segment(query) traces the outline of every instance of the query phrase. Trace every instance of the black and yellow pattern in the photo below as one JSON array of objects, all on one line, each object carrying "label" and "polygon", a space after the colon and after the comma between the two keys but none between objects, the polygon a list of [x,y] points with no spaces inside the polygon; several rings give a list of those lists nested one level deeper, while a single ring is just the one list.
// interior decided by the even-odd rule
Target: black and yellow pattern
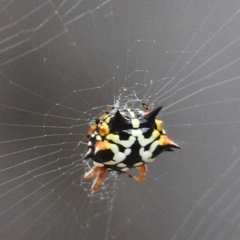
[{"label": "black and yellow pattern", "polygon": [[[179,148],[179,146],[170,140],[166,135],[166,133],[162,127],[162,121],[155,119],[162,107],[159,107],[152,111],[148,108],[147,104],[143,104],[144,111],[137,109],[129,109],[131,108],[116,110],[113,108],[109,109],[98,118],[93,126],[91,126],[87,136],[88,142],[88,151],[84,158],[85,159],[90,158],[93,160],[94,166],[85,176],[86,179],[90,179],[96,174],[98,175],[92,188],[96,191],[104,176],[106,170],[113,171],[123,172],[138,181],[143,181],[146,174],[146,163],[153,161],[155,157],[164,151],[173,151],[173,148]],[[140,177],[131,176],[127,171],[134,167],[138,168],[140,172]]]}]

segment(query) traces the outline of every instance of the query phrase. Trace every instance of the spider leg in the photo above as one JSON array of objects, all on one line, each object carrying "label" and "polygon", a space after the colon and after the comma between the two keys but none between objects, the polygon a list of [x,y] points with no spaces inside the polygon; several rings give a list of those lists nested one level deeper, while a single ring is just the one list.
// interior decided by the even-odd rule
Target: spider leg
[{"label": "spider leg", "polygon": [[104,178],[105,174],[107,169],[104,167],[94,166],[93,168],[84,175],[84,177],[86,180],[90,180],[94,175],[97,175],[93,183],[91,189],[92,187],[92,190],[96,191],[99,187]]},{"label": "spider leg", "polygon": [[95,175],[96,175],[101,167],[95,166],[91,168],[91,170],[86,173],[85,172],[84,179],[89,180]]},{"label": "spider leg", "polygon": [[139,171],[139,177],[133,176],[127,172],[125,172],[126,175],[135,180],[140,182],[144,182],[145,181],[145,177],[147,172],[147,168],[146,164],[144,164],[142,165],[137,167],[137,168]]},{"label": "spider leg", "polygon": [[144,107],[145,112],[149,112],[150,110],[147,104],[146,103],[142,103],[143,109]]}]

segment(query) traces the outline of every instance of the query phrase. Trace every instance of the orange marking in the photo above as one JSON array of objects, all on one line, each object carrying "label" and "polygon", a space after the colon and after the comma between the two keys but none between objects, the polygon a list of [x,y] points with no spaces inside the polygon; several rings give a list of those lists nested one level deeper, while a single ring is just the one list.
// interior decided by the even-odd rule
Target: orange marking
[{"label": "orange marking", "polygon": [[106,147],[104,141],[99,141],[95,143],[95,152],[99,151],[100,150],[106,150]]},{"label": "orange marking", "polygon": [[162,135],[159,140],[162,146],[165,146],[170,144],[170,140],[166,135]]},{"label": "orange marking", "polygon": [[108,126],[104,121],[99,129],[99,132],[101,136],[106,136],[109,132],[109,127]]},{"label": "orange marking", "polygon": [[174,145],[172,146],[180,147],[178,145],[171,140],[165,135],[162,135],[159,141],[161,142],[163,146]]}]

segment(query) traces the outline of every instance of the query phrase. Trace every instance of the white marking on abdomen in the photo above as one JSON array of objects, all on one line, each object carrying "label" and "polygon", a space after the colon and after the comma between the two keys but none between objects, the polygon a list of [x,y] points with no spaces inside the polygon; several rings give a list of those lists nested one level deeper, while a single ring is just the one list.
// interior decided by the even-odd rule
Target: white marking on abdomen
[{"label": "white marking on abdomen", "polygon": [[120,140],[120,139],[118,135],[110,134],[105,138],[108,140],[114,140],[114,142],[121,145],[126,148],[130,148],[132,146],[136,139],[134,136],[130,136],[128,140]]},{"label": "white marking on abdomen", "polygon": [[150,162],[152,162],[156,159],[152,158],[148,158],[148,159],[142,161],[149,163]]},{"label": "white marking on abdomen", "polygon": [[145,161],[147,161],[150,157],[151,159],[152,153],[153,152],[148,151],[144,151],[144,148],[142,148],[139,150],[139,154],[144,162]]},{"label": "white marking on abdomen", "polygon": [[120,163],[116,166],[121,168],[126,167],[126,164],[122,163]]},{"label": "white marking on abdomen", "polygon": [[139,130],[133,130],[131,131],[131,135],[135,137],[138,137],[142,135],[142,131],[138,129]]},{"label": "white marking on abdomen", "polygon": [[116,161],[111,160],[103,163],[106,165],[116,165]]},{"label": "white marking on abdomen", "polygon": [[126,156],[130,154],[132,151],[130,148],[126,148],[128,149],[125,149],[124,153]]},{"label": "white marking on abdomen", "polygon": [[104,164],[97,162],[93,161],[93,163],[95,166],[104,167]]},{"label": "white marking on abdomen", "polygon": [[120,152],[119,152],[115,154],[113,158],[113,161],[114,159],[117,163],[123,161],[126,157],[126,155],[124,153]]},{"label": "white marking on abdomen", "polygon": [[137,163],[136,163],[132,166],[136,166],[134,167],[139,166],[143,164],[143,162],[139,162]]},{"label": "white marking on abdomen", "polygon": [[137,119],[135,118],[131,120],[133,128],[139,128],[140,125],[140,121]]}]

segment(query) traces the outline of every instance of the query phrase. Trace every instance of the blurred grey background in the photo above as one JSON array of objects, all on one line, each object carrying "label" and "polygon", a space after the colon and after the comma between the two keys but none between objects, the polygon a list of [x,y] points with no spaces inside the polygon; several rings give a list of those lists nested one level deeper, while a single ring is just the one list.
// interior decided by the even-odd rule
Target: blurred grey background
[{"label": "blurred grey background", "polygon": [[[175,240],[198,239],[213,240],[240,239],[240,152],[239,148],[240,78],[240,2],[236,0],[185,0],[181,1],[133,0],[45,0],[2,0],[0,4],[0,178],[0,239],[65,239],[146,239]],[[142,102],[146,102],[152,108],[162,105],[163,109],[159,115],[169,136],[183,148],[172,153],[164,153],[148,166],[148,176],[142,185],[122,175],[109,174],[98,192],[90,193],[91,182],[84,181],[83,176],[91,162],[81,160],[86,150],[86,133],[90,123],[109,106],[140,107]]]}]

